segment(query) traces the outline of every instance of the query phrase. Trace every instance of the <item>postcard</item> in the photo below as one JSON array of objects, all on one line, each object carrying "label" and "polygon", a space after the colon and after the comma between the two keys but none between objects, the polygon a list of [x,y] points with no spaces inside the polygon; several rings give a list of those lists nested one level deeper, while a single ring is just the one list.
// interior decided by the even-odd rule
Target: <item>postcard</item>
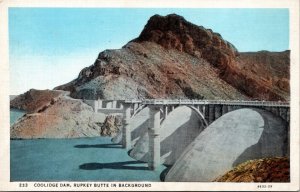
[{"label": "postcard", "polygon": [[239,1],[227,0],[157,1],[136,0],[64,1],[37,1],[5,0],[0,2],[0,25],[1,57],[0,132],[1,160],[0,190],[11,191],[212,191],[299,191],[299,0]]}]

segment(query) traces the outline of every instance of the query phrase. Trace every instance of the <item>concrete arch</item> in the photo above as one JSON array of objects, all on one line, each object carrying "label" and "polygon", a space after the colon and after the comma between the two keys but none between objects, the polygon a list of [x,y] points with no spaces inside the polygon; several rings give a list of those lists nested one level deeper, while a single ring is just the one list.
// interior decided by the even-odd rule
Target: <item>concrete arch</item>
[{"label": "concrete arch", "polygon": [[145,108],[148,106],[146,105],[142,105],[138,107],[134,112],[131,117],[132,118],[133,118]]},{"label": "concrete arch", "polygon": [[248,160],[267,157],[284,156],[288,155],[289,142],[287,141],[288,133],[286,125],[282,119],[267,111],[261,109],[245,108],[243,109],[235,110],[225,114],[210,125],[203,131],[199,135],[185,150],[167,174],[165,181],[198,181],[209,182],[228,171],[237,165]]},{"label": "concrete arch", "polygon": [[204,114],[200,112],[197,108],[193,106],[188,105],[186,106],[194,110],[204,122],[206,126],[208,126],[208,122],[206,120],[204,115],[202,115]]},{"label": "concrete arch", "polygon": [[162,108],[159,109],[161,114],[161,119],[163,119],[163,117],[165,114],[165,113]]},{"label": "concrete arch", "polygon": [[[200,127],[202,124],[202,120],[196,111],[187,106],[179,106],[170,113],[165,120],[161,125],[160,130],[160,146],[161,163],[168,165],[172,165],[185,149],[205,127]],[[136,144],[130,152],[130,156],[138,160],[149,162],[149,136],[147,132],[145,132],[142,137],[138,140]]]}]

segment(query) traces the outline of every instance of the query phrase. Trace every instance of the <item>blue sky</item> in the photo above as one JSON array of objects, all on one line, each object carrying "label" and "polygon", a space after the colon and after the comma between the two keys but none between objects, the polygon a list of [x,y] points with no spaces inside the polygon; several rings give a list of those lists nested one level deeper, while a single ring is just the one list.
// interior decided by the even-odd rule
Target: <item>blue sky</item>
[{"label": "blue sky", "polygon": [[42,89],[51,89],[56,86],[68,82],[77,77],[81,69],[92,64],[97,57],[98,53],[106,49],[116,49],[120,48],[132,39],[139,35],[147,21],[152,15],[157,14],[166,15],[171,13],[175,13],[184,16],[186,20],[206,28],[210,28],[214,31],[219,33],[227,40],[234,44],[239,51],[257,51],[261,50],[278,51],[289,49],[289,14],[288,9],[138,9],[104,8],[9,8],[9,48],[10,70],[10,94],[19,94],[24,92],[31,88]]}]

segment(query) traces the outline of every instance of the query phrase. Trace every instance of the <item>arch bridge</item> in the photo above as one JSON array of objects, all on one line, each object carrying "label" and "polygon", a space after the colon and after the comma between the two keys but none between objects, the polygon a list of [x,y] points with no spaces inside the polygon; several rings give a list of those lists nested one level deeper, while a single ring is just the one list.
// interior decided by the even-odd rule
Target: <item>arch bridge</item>
[{"label": "arch bridge", "polygon": [[[270,112],[277,116],[281,117],[286,123],[287,128],[289,128],[290,116],[290,106],[289,102],[261,101],[252,101],[230,100],[180,100],[182,99],[174,100],[159,99],[147,100],[126,99],[128,100],[121,100],[117,101],[109,100],[114,104],[111,106],[119,106],[114,108],[107,107],[107,108],[99,107],[99,104],[96,103],[94,107],[95,111],[100,112],[113,112],[123,114],[122,143],[123,147],[128,150],[131,149],[131,133],[130,120],[144,108],[147,107],[150,109],[150,115],[148,128],[149,140],[149,168],[154,170],[160,165],[160,131],[161,122],[166,119],[169,113],[179,106],[187,106],[196,112],[203,121],[205,126],[206,127],[223,115],[234,110],[245,108],[259,108]],[[102,100],[101,104],[105,102]]]}]

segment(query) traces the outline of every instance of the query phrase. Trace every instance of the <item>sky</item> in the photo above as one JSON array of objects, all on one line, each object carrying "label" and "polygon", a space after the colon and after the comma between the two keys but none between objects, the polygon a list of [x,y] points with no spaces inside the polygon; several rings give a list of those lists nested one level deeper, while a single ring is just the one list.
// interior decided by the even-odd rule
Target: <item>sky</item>
[{"label": "sky", "polygon": [[155,14],[165,15],[173,13],[179,14],[192,23],[203,26],[221,34],[223,38],[232,43],[240,52],[265,50],[274,51],[283,51],[289,49],[289,13],[287,9],[182,9],[124,8],[9,8],[9,54],[10,76],[10,95],[20,94],[32,88],[39,89],[52,89],[57,86],[69,82],[78,76],[81,69],[88,66],[92,65],[100,52],[106,49],[119,49],[128,42],[138,36],[151,16]]}]

